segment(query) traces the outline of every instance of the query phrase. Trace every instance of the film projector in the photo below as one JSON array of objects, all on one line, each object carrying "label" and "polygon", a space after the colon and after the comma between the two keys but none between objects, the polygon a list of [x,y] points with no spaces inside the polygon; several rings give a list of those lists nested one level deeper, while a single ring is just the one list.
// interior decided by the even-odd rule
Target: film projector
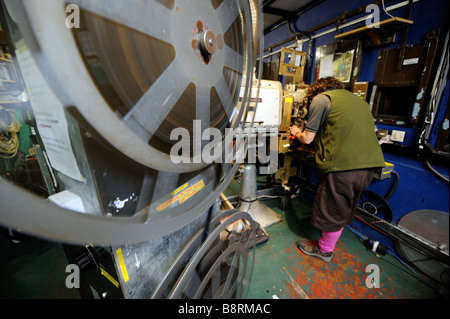
[{"label": "film projector", "polygon": [[[3,1],[14,27],[10,27],[18,61],[33,109],[42,106],[41,112],[35,112],[44,161],[41,166],[50,196],[44,199],[0,177],[1,225],[33,236],[83,248],[84,254],[73,256],[72,262],[79,265],[93,264],[100,273],[109,272],[111,290],[124,298],[241,298],[246,296],[253,266],[254,250],[259,226],[248,212],[234,209],[222,211],[218,199],[237,171],[239,163],[215,160],[207,163],[198,157],[207,147],[221,150],[239,152],[245,145],[229,135],[245,127],[253,97],[258,96],[259,83],[254,74],[258,52],[262,52],[261,8],[258,0],[79,0],[9,1]],[[72,161],[59,159],[61,169],[56,166],[58,152],[44,133],[46,127],[41,124],[49,114],[55,116],[62,113],[68,138],[64,150],[71,154]],[[177,128],[187,134],[189,143],[180,147],[190,155],[177,163],[172,160],[171,152],[178,141],[170,135]],[[204,131],[214,127],[219,136],[196,139],[195,128]],[[113,267],[101,266],[101,255],[111,259]],[[101,288],[90,287],[95,296],[108,296]],[[65,141],[62,133],[55,141]],[[54,127],[64,122],[55,119]]]}]

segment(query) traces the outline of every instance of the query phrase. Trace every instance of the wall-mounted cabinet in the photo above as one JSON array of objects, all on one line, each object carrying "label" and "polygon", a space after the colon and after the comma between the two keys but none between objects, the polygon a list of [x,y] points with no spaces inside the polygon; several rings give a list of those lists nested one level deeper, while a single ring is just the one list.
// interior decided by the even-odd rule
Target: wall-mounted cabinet
[{"label": "wall-mounted cabinet", "polygon": [[379,51],[377,64],[374,79],[374,87],[372,99],[372,109],[376,122],[386,124],[400,126],[411,126],[417,124],[420,118],[427,94],[437,46],[437,39],[421,43]]}]

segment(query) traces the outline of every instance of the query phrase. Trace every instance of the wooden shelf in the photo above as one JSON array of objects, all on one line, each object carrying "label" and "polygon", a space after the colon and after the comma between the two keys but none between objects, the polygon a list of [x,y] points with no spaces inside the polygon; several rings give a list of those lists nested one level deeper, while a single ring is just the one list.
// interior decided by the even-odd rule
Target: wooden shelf
[{"label": "wooden shelf", "polygon": [[359,38],[363,36],[367,33],[371,31],[381,31],[384,29],[392,29],[407,25],[412,25],[414,21],[398,17],[388,19],[379,22],[379,28],[375,28],[375,24],[373,24],[355,29],[335,36],[336,39],[354,39]]}]

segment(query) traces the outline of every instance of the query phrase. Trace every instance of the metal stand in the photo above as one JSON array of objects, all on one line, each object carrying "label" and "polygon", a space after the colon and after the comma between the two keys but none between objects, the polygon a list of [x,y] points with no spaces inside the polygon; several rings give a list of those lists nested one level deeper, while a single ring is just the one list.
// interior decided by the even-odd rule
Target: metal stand
[{"label": "metal stand", "polygon": [[252,216],[255,221],[259,223],[262,228],[265,228],[281,221],[281,216],[265,205],[258,200],[257,191],[257,187],[256,168],[255,164],[244,163],[243,166],[243,170],[241,180],[240,198],[239,201],[238,209],[242,211],[247,212]]}]

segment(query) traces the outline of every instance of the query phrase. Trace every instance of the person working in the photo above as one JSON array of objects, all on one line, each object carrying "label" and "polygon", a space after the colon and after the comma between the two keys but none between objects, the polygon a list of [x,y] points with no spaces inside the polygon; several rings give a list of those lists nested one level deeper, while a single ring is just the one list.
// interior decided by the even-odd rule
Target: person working
[{"label": "person working", "polygon": [[290,129],[290,134],[306,145],[314,142],[316,165],[321,177],[313,205],[313,213],[311,219],[312,226],[322,231],[321,238],[317,241],[307,242],[298,240],[297,245],[300,250],[307,255],[317,257],[327,262],[332,260],[335,246],[342,233],[343,227],[352,223],[362,190],[370,185],[376,168],[385,166],[383,154],[376,135],[374,121],[368,103],[345,89],[343,83],[332,77],[320,78],[308,88],[307,96],[312,99],[304,132],[294,125]]}]

